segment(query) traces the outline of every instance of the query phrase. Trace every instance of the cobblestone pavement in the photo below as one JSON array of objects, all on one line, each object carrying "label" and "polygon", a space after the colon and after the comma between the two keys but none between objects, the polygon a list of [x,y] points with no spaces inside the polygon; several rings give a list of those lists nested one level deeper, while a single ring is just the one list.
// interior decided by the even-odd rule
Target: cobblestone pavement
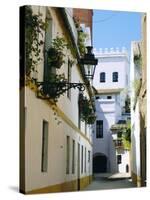
[{"label": "cobblestone pavement", "polygon": [[115,189],[124,188],[133,188],[137,187],[133,184],[129,174],[118,174],[120,173],[114,174],[110,174],[104,173],[106,174],[95,174],[93,179],[92,183],[85,188],[84,189],[83,191],[96,190]]}]

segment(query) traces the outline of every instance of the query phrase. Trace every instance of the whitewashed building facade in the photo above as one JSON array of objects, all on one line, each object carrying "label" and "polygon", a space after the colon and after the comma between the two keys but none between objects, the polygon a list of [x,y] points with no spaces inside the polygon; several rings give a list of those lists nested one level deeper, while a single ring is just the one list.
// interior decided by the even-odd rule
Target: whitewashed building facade
[{"label": "whitewashed building facade", "polygon": [[[140,60],[141,52],[141,42],[137,41],[133,41],[131,44],[131,71],[130,75],[132,92],[131,93],[131,128],[132,132],[131,137],[132,142],[131,155],[132,162],[131,163],[132,178],[137,185],[138,186],[140,186],[141,182],[141,159],[140,140],[140,132],[141,124],[140,119],[141,121],[140,114],[140,103],[139,97],[138,99],[141,83],[142,74],[141,71],[141,63],[137,61]],[[136,182],[135,180],[136,178]]]},{"label": "whitewashed building facade", "polygon": [[96,58],[98,58],[98,64],[96,68],[94,77],[93,81],[93,85],[95,89],[95,93],[96,113],[97,117],[96,122],[94,126],[93,133],[94,131],[93,138],[93,173],[108,172],[112,173],[117,172],[126,172],[126,165],[129,165],[129,151],[122,151],[116,148],[115,144],[115,140],[117,140],[117,132],[112,132],[111,128],[114,124],[121,123],[130,118],[129,113],[128,115],[124,113],[125,101],[128,93],[129,79],[129,60],[127,51],[123,47],[121,50],[112,48],[110,49],[103,49],[105,50],[99,49],[94,51]]},{"label": "whitewashed building facade", "polygon": [[[44,96],[38,97],[38,82],[44,82],[45,67],[45,59],[44,54],[54,38],[59,37],[63,37],[65,41],[73,46],[73,49],[64,49],[64,57],[65,61],[61,67],[56,69],[56,74],[63,74],[68,81],[72,83],[83,83],[85,86],[85,78],[82,73],[78,61],[80,55],[77,43],[78,38],[77,30],[74,23],[72,13],[72,9],[62,8],[55,8],[40,6],[31,6],[33,14],[41,15],[43,22],[47,21],[47,28],[42,37],[44,44],[41,48],[40,55],[41,59],[36,67],[36,71],[30,74],[30,78],[25,76],[25,84],[20,87],[20,115],[21,119],[20,126],[20,191],[27,194],[34,193],[54,192],[73,191],[80,190],[89,184],[92,179],[92,137],[91,126],[82,121],[81,121],[79,113],[79,89],[71,89],[63,95],[61,95],[57,102],[53,102],[53,99],[44,99]],[[90,86],[85,88],[84,95],[89,99],[92,88]],[[22,10],[24,13],[21,14],[21,25],[24,25],[25,12]],[[21,68],[23,68],[23,60]]]}]

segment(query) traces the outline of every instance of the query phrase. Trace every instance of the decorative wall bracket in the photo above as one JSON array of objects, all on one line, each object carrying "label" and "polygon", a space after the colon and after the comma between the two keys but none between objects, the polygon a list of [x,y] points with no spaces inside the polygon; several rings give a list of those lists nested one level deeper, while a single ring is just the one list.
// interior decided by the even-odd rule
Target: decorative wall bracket
[{"label": "decorative wall bracket", "polygon": [[67,91],[72,88],[76,89],[76,88],[81,92],[83,92],[85,89],[85,84],[81,83],[70,83],[65,81],[59,82],[43,81],[45,82],[37,82],[37,86],[38,88],[37,93],[37,97],[43,99],[54,99],[54,100],[58,99],[60,95],[62,95]]}]

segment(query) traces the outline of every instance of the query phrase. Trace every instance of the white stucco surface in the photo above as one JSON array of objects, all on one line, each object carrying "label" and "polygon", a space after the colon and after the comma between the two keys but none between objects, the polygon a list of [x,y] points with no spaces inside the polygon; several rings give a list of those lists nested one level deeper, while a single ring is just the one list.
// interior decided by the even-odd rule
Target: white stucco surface
[{"label": "white stucco surface", "polygon": [[[116,135],[112,135],[112,133],[110,129],[112,125],[113,125],[122,119],[122,111],[125,104],[125,100],[127,93],[128,88],[129,72],[129,64],[127,52],[124,50],[122,51],[110,49],[110,50],[107,49],[103,50],[101,49],[98,51],[95,50],[95,55],[98,60],[98,64],[95,70],[93,85],[98,92],[95,99],[96,107],[97,120],[103,120],[103,138],[96,138],[96,124],[94,128],[93,143],[93,154],[101,153],[105,154],[108,160],[107,172],[122,172],[127,159],[129,160],[129,155],[123,155],[122,160],[123,158],[123,162],[119,167],[117,164],[116,151],[113,140]],[[112,82],[112,76],[113,72],[118,72],[118,82]],[[105,82],[100,82],[100,75],[101,71],[105,73]],[[107,99],[110,98],[112,99]]]}]

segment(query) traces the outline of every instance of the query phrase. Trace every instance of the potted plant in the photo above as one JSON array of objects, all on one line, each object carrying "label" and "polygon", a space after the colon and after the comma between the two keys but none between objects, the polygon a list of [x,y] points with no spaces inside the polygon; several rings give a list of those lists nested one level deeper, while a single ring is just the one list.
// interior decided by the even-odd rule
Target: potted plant
[{"label": "potted plant", "polygon": [[59,69],[63,64],[64,62],[65,64],[64,57],[65,55],[63,51],[65,51],[63,50],[67,47],[67,43],[66,45],[64,38],[58,37],[58,36],[54,39],[53,39],[51,47],[48,49],[47,54],[47,58],[48,56],[47,62],[48,68],[54,67]]},{"label": "potted plant", "polygon": [[51,67],[60,68],[64,62],[63,58],[64,54],[53,47],[50,47],[48,50],[47,54],[48,56],[48,60],[47,61],[48,67]]},{"label": "potted plant", "polygon": [[42,95],[46,96],[52,99],[53,99],[56,103],[61,94],[63,94],[63,92],[65,85],[64,83],[68,81],[65,79],[65,75],[63,74],[51,74],[49,77],[49,81],[45,81],[43,87]]}]

